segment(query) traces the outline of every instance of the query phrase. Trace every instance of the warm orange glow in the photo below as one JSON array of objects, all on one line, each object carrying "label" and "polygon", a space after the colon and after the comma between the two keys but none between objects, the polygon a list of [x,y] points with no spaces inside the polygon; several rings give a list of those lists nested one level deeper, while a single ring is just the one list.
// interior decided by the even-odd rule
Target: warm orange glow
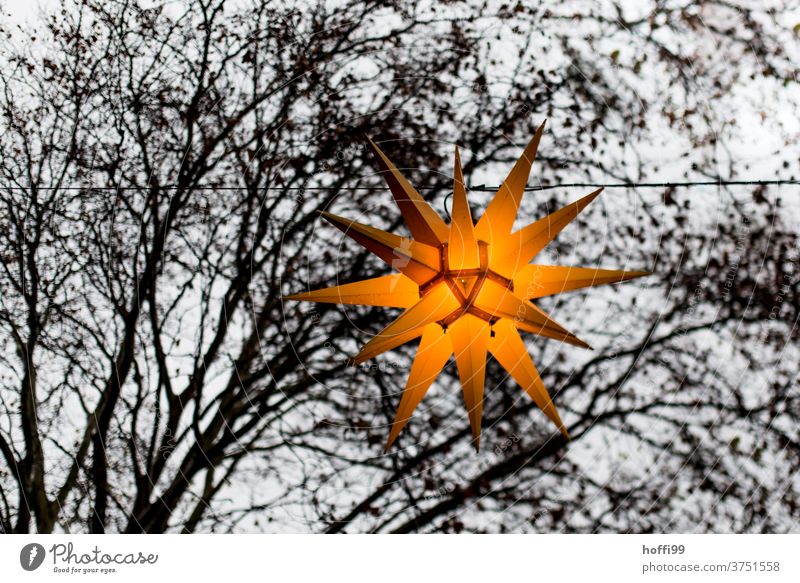
[{"label": "warm orange glow", "polygon": [[476,225],[473,221],[467,201],[458,148],[455,153],[452,223],[448,226],[371,140],[370,144],[413,238],[405,238],[324,212],[321,216],[401,273],[287,297],[293,300],[405,308],[403,313],[363,347],[355,359],[356,365],[421,336],[420,343],[386,446],[388,450],[439,373],[454,354],[476,448],[479,447],[487,351],[501,364],[566,437],[568,433],[528,353],[519,330],[582,347],[589,347],[529,300],[586,287],[619,282],[648,274],[644,272],[529,264],[537,254],[599,194],[599,190],[515,232],[511,232],[545,124],[541,125]]}]

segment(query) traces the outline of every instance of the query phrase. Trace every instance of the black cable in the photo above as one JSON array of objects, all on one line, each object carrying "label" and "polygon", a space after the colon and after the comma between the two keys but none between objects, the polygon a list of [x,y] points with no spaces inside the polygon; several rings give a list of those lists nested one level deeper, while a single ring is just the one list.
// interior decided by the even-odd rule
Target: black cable
[{"label": "black cable", "polygon": [[[539,191],[560,188],[580,187],[595,188],[652,188],[708,186],[767,185],[800,185],[800,180],[789,179],[779,180],[732,180],[685,182],[650,182],[634,183],[630,182],[616,183],[592,183],[582,182],[532,186],[525,187],[525,191]],[[388,187],[276,187],[269,187],[257,188],[258,191],[327,191],[350,190],[383,191]],[[38,190],[93,190],[97,191],[106,190],[148,190],[154,187],[150,186],[80,186],[78,187],[37,187]],[[207,190],[232,191],[247,190],[249,187],[234,187],[200,186],[181,187],[173,185],[162,185],[154,188],[162,190]],[[481,192],[488,191],[495,191],[500,187],[482,185],[468,186],[468,190]],[[0,187],[0,190],[31,190],[31,187]],[[442,187],[420,187],[418,190],[430,190]]]},{"label": "black cable", "polygon": [[[655,182],[633,183],[567,183],[555,185],[526,186],[524,191],[541,191],[559,188],[581,187],[589,188],[670,188],[696,186],[726,186],[749,185],[799,185],[800,181],[788,179],[778,179],[774,180],[741,180],[681,182]],[[468,190],[479,192],[494,192],[500,188],[497,186],[476,185],[468,188]],[[446,204],[453,194],[448,192],[443,201],[443,207],[447,220],[451,220],[450,213]]]},{"label": "black cable", "polygon": [[[525,188],[526,191],[536,191],[572,187],[609,188],[648,188],[702,186],[725,186],[748,185],[773,185],[800,184],[800,180],[788,179],[778,179],[774,180],[716,180],[689,182],[653,182],[631,183],[567,183],[555,185],[550,185],[530,186]],[[499,188],[494,186],[490,187],[483,185],[479,185],[469,188],[474,191],[493,191]]]}]

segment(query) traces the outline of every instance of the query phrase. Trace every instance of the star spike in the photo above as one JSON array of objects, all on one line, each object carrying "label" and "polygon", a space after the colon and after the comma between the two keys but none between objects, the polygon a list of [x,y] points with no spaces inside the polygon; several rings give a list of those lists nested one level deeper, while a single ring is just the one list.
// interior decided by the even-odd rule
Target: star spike
[{"label": "star spike", "polygon": [[488,349],[497,361],[524,390],[538,406],[556,426],[565,437],[569,438],[568,432],[559,415],[521,338],[514,326],[507,320],[500,320],[493,328],[495,334],[489,340]]},{"label": "star spike", "polygon": [[527,264],[570,223],[602,192],[603,188],[599,189],[580,199],[513,233],[504,240],[500,239],[494,247],[490,260],[491,267],[501,273],[509,277]]},{"label": "star spike", "polygon": [[614,270],[563,266],[551,266],[528,264],[513,277],[514,288],[527,299],[534,299],[585,288],[617,283],[653,274],[649,271],[636,271]]},{"label": "star spike", "polygon": [[452,324],[449,335],[456,361],[464,399],[473,435],[473,443],[477,451],[480,447],[480,442],[483,396],[485,381],[486,354],[490,331],[489,323],[470,314],[466,314]]},{"label": "star spike", "polygon": [[286,296],[282,299],[323,303],[409,308],[419,300],[419,288],[413,281],[403,274],[399,273],[313,291]]},{"label": "star spike", "polygon": [[487,280],[475,298],[474,306],[492,316],[511,320],[518,328],[531,333],[558,340],[584,348],[591,348],[588,344],[581,340],[565,329],[539,308],[530,302],[516,296],[506,288],[491,280]]},{"label": "star spike", "polygon": [[[524,300],[525,304],[535,312],[545,319],[549,328],[556,330],[559,335],[549,336],[534,331],[536,334],[561,341],[574,346],[590,350],[593,350],[592,346],[579,338],[559,324],[555,319],[546,312],[529,300]],[[525,328],[519,324],[527,324],[524,320],[520,322],[514,322],[518,329],[525,331]]]},{"label": "star spike", "polygon": [[466,194],[458,147],[456,146],[455,153],[452,216],[451,225],[449,230],[448,249],[448,262],[450,270],[458,270],[478,268],[480,261],[474,226]]},{"label": "star spike", "polygon": [[441,270],[441,259],[439,251],[435,248],[407,238],[401,237],[361,223],[325,212],[321,212],[322,217],[367,249],[376,255],[389,265],[397,269],[420,285],[433,279]]},{"label": "star spike", "polygon": [[361,362],[370,357],[365,355],[371,354],[379,343],[422,328],[426,325],[444,318],[459,310],[460,304],[458,300],[447,285],[440,283],[435,286],[415,304],[410,307],[366,344],[356,358],[356,362]]},{"label": "star spike", "polygon": [[508,235],[511,231],[528,181],[531,168],[534,161],[546,122],[543,122],[539,127],[505,180],[500,187],[478,222],[476,229],[477,237],[482,240],[489,240]]},{"label": "star spike", "polygon": [[442,219],[434,209],[429,205],[376,144],[371,139],[367,138],[378,162],[382,175],[387,183],[402,214],[405,222],[415,240],[436,247],[447,241],[449,229]]},{"label": "star spike", "polygon": [[442,326],[435,324],[428,324],[424,329],[421,340],[408,377],[405,389],[400,400],[384,452],[389,450],[429,388],[446,364],[453,353],[451,343]]},{"label": "star spike", "polygon": [[365,345],[351,363],[355,366],[359,366],[365,362],[377,356],[414,340],[423,334],[424,327],[416,327],[405,332],[373,339],[369,348]]}]

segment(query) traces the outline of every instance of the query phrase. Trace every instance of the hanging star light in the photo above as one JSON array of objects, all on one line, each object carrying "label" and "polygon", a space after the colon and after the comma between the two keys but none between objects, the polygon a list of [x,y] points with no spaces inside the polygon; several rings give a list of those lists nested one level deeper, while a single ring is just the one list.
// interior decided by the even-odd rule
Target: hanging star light
[{"label": "hanging star light", "polygon": [[586,348],[590,346],[562,327],[530,300],[573,290],[627,280],[649,274],[645,272],[531,264],[534,257],[601,192],[603,188],[515,232],[511,232],[545,124],[541,125],[478,222],[474,224],[467,200],[458,147],[455,151],[452,217],[449,225],[435,212],[373,141],[369,142],[411,235],[410,239],[322,211],[322,217],[400,272],[307,293],[291,295],[285,299],[330,303],[404,308],[403,313],[364,346],[354,360],[355,365],[421,337],[415,358],[385,447],[388,451],[432,383],[454,354],[476,449],[479,449],[487,351],[515,380],[567,438],[568,433],[520,336],[521,331]]}]

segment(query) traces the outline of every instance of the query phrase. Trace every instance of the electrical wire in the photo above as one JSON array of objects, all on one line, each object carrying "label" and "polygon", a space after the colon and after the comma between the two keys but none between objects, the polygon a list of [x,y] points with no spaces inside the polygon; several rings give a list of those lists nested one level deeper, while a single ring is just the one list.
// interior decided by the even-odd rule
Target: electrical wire
[{"label": "electrical wire", "polygon": [[[685,182],[641,182],[601,183],[579,182],[545,185],[527,186],[525,191],[540,191],[561,188],[581,187],[594,188],[658,188],[704,186],[777,185],[800,185],[800,180],[790,179],[777,179],[775,180],[716,180]],[[94,191],[137,190],[148,190],[153,188],[161,190],[206,190],[233,191],[248,190],[248,187],[194,186],[183,187],[175,185],[158,185],[128,186],[117,185],[111,186],[38,187],[35,190],[90,190]],[[255,188],[259,191],[336,191],[346,189],[351,190],[384,191],[387,187],[290,187],[271,186]],[[478,191],[496,191],[500,186],[481,185],[467,186],[467,190]],[[34,190],[30,187],[14,187],[2,186],[0,190]],[[421,187],[419,190],[430,190],[442,188],[440,186]]]}]

